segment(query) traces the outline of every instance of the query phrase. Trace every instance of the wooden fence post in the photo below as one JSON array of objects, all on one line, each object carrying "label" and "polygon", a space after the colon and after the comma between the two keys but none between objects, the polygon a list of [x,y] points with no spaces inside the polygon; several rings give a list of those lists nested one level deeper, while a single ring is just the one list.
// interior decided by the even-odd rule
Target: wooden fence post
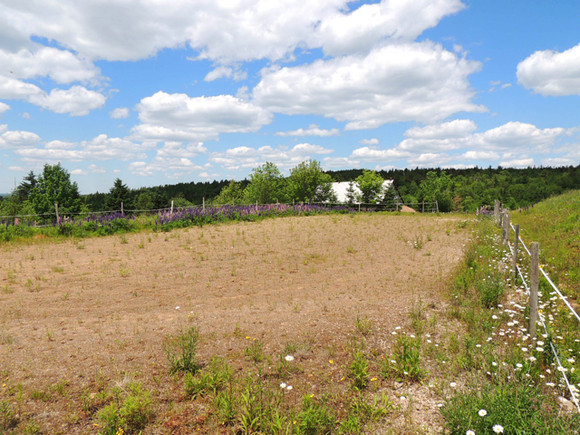
[{"label": "wooden fence post", "polygon": [[435,203],[436,207],[436,212],[439,213],[438,201],[436,199]]},{"label": "wooden fence post", "polygon": [[494,220],[497,225],[499,223],[500,215],[500,204],[499,200],[495,200],[494,203]]},{"label": "wooden fence post", "polygon": [[171,207],[170,214],[173,215],[174,209],[174,200],[172,200],[171,203]]},{"label": "wooden fence post", "polygon": [[504,211],[502,223],[503,225],[503,241],[504,245],[509,243],[510,223],[510,216],[507,211]]},{"label": "wooden fence post", "polygon": [[121,214],[124,215],[124,204],[125,203],[121,202]]},{"label": "wooden fence post", "polygon": [[538,242],[531,242],[531,260],[530,283],[531,281],[530,290],[530,304],[529,327],[529,332],[532,339],[536,334],[536,323],[538,316],[538,296],[539,274],[539,246]]},{"label": "wooden fence post", "polygon": [[517,279],[518,274],[517,267],[518,254],[519,242],[519,224],[514,225],[514,249],[512,261],[512,266],[514,273],[514,279]]},{"label": "wooden fence post", "polygon": [[60,222],[58,206],[58,203],[55,203],[55,207],[56,219],[58,225]]}]

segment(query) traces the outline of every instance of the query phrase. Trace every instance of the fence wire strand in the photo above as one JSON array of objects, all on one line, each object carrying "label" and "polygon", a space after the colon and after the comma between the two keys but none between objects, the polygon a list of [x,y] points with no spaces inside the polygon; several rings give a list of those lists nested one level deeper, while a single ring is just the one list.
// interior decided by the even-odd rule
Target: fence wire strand
[{"label": "fence wire strand", "polygon": [[[558,369],[570,393],[570,396],[578,412],[580,413],[580,404],[565,372],[566,370],[561,363],[557,350],[551,340],[549,342],[551,350],[557,363]],[[580,318],[543,269],[540,266],[539,269],[547,280],[580,322]],[[530,294],[530,289],[523,275],[520,267],[516,263],[516,268],[528,295]],[[549,334],[548,329],[544,319],[543,313],[538,312],[538,317],[547,337]],[[515,253],[515,245],[513,250],[508,236],[507,243],[512,257]],[[531,258],[531,254],[521,237],[518,238],[527,253]],[[511,228],[515,231],[514,226],[510,224]]]}]

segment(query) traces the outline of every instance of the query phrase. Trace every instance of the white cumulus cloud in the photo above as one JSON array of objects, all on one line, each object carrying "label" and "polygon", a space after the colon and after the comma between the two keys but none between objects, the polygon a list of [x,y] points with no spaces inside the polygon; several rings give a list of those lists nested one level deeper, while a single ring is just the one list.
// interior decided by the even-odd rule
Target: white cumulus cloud
[{"label": "white cumulus cloud", "polygon": [[443,165],[456,167],[464,163],[453,163],[454,160],[471,161],[482,160],[515,167],[528,166],[530,158],[527,154],[531,152],[545,154],[552,152],[567,153],[572,158],[571,151],[559,145],[559,140],[573,135],[576,129],[552,128],[541,129],[531,124],[519,122],[509,122],[497,127],[481,132],[474,132],[478,128],[472,120],[455,120],[447,122],[421,127],[413,127],[405,132],[406,138],[394,147],[382,149],[377,147],[365,146],[353,150],[350,158],[382,164],[404,159],[412,166],[431,167]]},{"label": "white cumulus cloud", "polygon": [[120,160],[127,160],[147,157],[144,152],[148,149],[145,145],[136,143],[126,139],[112,137],[102,134],[90,140],[74,143],[58,141],[45,142],[44,146],[32,147],[16,150],[15,153],[21,156],[24,161],[34,162],[83,161],[101,161],[117,159]]},{"label": "white cumulus cloud", "polygon": [[366,145],[377,145],[379,144],[379,140],[376,138],[371,138],[369,139],[364,139],[360,141],[361,144]]},{"label": "white cumulus cloud", "polygon": [[418,139],[443,139],[453,137],[461,137],[478,129],[474,121],[465,119],[455,120],[434,125],[429,125],[421,127],[413,127],[405,132],[406,137]]},{"label": "white cumulus cloud", "polygon": [[40,142],[41,138],[36,134],[32,132],[26,131],[21,131],[17,130],[15,131],[7,130],[5,124],[0,131],[6,130],[0,135],[0,148],[9,149],[19,149],[26,148],[34,146]]},{"label": "white cumulus cloud", "polygon": [[89,90],[81,86],[74,86],[67,90],[61,89],[53,89],[49,94],[43,93],[31,96],[28,100],[32,103],[57,113],[68,113],[73,116],[83,116],[89,114],[90,111],[101,107],[105,104],[106,97],[100,93],[95,91]]},{"label": "white cumulus cloud", "polygon": [[230,1],[202,0],[142,1],[138,0],[106,1],[88,0],[80,2],[35,1],[23,0],[3,3],[0,7],[0,39],[5,49],[15,51],[23,47],[32,50],[31,36],[35,36],[58,42],[63,47],[85,58],[117,61],[146,59],[164,48],[174,48],[188,45],[199,53],[198,58],[211,60],[222,64],[266,58],[274,61],[291,58],[295,49],[323,48],[325,53],[333,55],[365,51],[380,41],[411,41],[427,29],[436,25],[443,17],[460,11],[464,6],[460,0],[418,0],[410,1],[384,0],[376,4],[357,6],[347,0],[320,0],[309,2],[307,10],[303,1],[289,0],[244,0]]},{"label": "white cumulus cloud", "polygon": [[296,130],[281,132],[277,132],[276,135],[281,136],[318,136],[322,137],[331,136],[335,136],[340,134],[340,130],[336,128],[330,129],[321,129],[317,124],[310,124],[306,129],[300,128]]},{"label": "white cumulus cloud", "polygon": [[478,62],[469,61],[443,49],[440,45],[428,42],[414,44],[390,45],[376,48],[364,56],[353,55],[327,60],[320,60],[308,65],[293,67],[267,69],[262,72],[262,80],[252,91],[256,102],[272,111],[290,115],[320,115],[348,122],[345,129],[361,129],[378,127],[386,123],[405,121],[435,122],[460,111],[482,111],[483,108],[470,102],[474,94],[467,77],[481,67]]},{"label": "white cumulus cloud", "polygon": [[110,113],[110,117],[113,119],[125,119],[129,117],[130,116],[130,112],[129,108],[123,107],[119,107],[121,108],[116,108],[112,111]]},{"label": "white cumulus cloud", "polygon": [[135,138],[158,141],[201,141],[218,138],[221,133],[244,133],[258,131],[262,126],[271,122],[272,116],[268,111],[250,103],[229,95],[222,95],[211,97],[190,97],[185,94],[170,94],[163,92],[158,92],[152,96],[144,98],[137,106],[141,123],[132,130]]},{"label": "white cumulus cloud", "polygon": [[518,64],[517,69],[517,74],[518,82],[528,89],[533,89],[536,93],[553,96],[580,95],[580,43],[572,48],[562,52],[556,52],[551,50],[537,51]]},{"label": "white cumulus cloud", "polygon": [[335,56],[367,51],[379,42],[386,40],[390,42],[409,42],[414,40],[427,29],[436,26],[443,17],[460,11],[466,6],[459,0],[425,0],[399,1],[387,0],[379,3],[363,5],[353,11],[337,11],[322,20],[315,34],[325,53]]},{"label": "white cumulus cloud", "polygon": [[271,147],[273,146],[264,146],[256,148],[242,146],[229,149],[224,152],[214,152],[210,157],[210,162],[220,165],[229,170],[235,170],[243,168],[248,169],[254,168],[266,162],[272,162],[282,169],[289,169],[308,159],[316,158],[317,156],[331,154],[334,150],[323,147],[319,145],[307,143],[302,143],[289,148],[285,146]]},{"label": "white cumulus cloud", "polygon": [[0,49],[0,64],[4,65],[5,69],[9,71],[12,78],[19,79],[31,79],[41,77],[48,77],[58,83],[64,84],[68,84],[75,81],[86,82],[96,79],[100,73],[98,69],[89,61],[81,58],[68,51],[51,47],[46,47],[39,45],[35,45],[32,47],[21,48],[15,52],[11,52],[7,50]]}]

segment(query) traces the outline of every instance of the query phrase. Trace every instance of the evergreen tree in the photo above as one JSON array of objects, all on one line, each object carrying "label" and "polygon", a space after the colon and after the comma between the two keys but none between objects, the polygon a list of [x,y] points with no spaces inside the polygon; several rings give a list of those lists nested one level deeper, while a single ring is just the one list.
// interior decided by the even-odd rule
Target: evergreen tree
[{"label": "evergreen tree", "polygon": [[30,194],[32,190],[37,184],[37,180],[35,175],[33,171],[30,171],[20,184],[15,190],[13,194],[21,203],[29,199]]},{"label": "evergreen tree", "polygon": [[105,207],[108,211],[121,210],[121,204],[123,204],[123,210],[131,209],[132,205],[130,202],[130,191],[128,187],[124,184],[120,178],[116,178],[112,187],[106,197],[105,202]]}]

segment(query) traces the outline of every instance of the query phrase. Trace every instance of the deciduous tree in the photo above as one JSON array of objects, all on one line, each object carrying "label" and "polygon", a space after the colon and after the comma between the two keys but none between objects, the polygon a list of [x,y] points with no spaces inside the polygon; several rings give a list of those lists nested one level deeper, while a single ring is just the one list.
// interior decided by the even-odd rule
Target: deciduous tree
[{"label": "deciduous tree", "polygon": [[332,189],[332,177],[322,171],[319,161],[309,160],[299,164],[291,170],[291,174],[287,181],[287,185],[288,199],[293,201],[304,202],[317,202],[336,201],[336,196]]},{"label": "deciduous tree", "polygon": [[53,213],[55,210],[55,204],[58,204],[59,212],[62,216],[68,213],[78,213],[81,209],[81,201],[78,189],[77,183],[70,180],[70,175],[67,170],[61,167],[60,163],[53,165],[45,164],[42,174],[38,176],[37,182],[30,192],[29,199],[35,213],[42,214]]},{"label": "deciduous tree", "polygon": [[382,197],[384,180],[377,172],[369,170],[364,170],[362,175],[356,178],[355,181],[361,193],[359,198],[362,203],[374,203],[379,201]]},{"label": "deciduous tree", "polygon": [[285,201],[285,181],[276,165],[270,161],[266,163],[254,169],[250,175],[250,181],[244,192],[245,199],[251,203],[257,202],[261,204],[267,204]]}]

